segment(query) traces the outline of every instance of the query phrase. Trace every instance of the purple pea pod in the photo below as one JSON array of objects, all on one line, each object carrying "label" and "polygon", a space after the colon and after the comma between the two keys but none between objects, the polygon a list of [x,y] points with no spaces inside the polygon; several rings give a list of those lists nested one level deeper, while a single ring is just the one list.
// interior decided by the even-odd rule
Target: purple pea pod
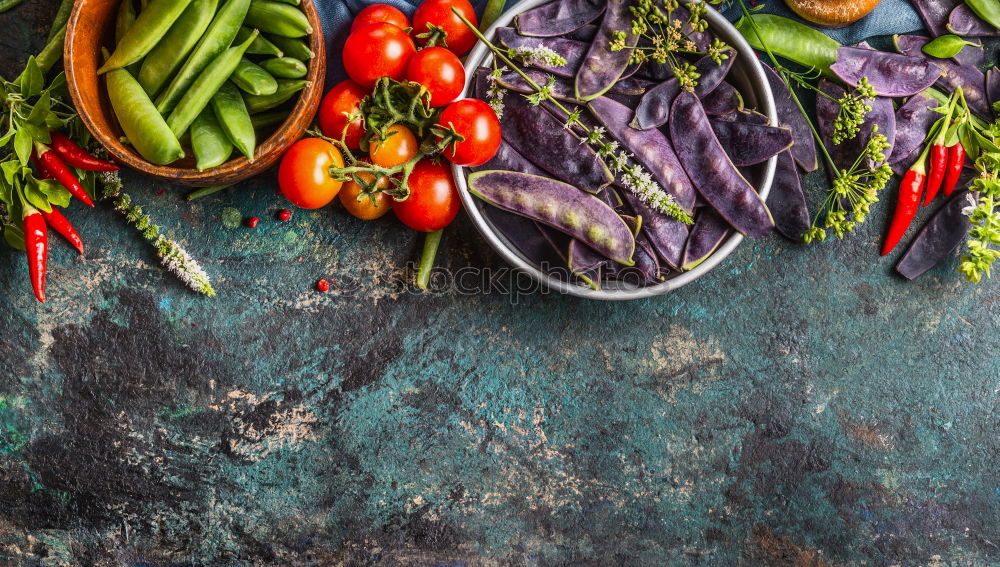
[{"label": "purple pea pod", "polygon": [[711,93],[702,99],[703,105],[707,114],[711,116],[717,116],[731,114],[736,114],[743,109],[743,100],[738,90],[727,82],[723,82]]},{"label": "purple pea pod", "polygon": [[964,190],[956,193],[937,211],[915,237],[896,267],[897,271],[907,279],[912,280],[920,276],[939,264],[953,254],[966,238],[970,228],[969,217],[963,214],[963,209],[970,204],[968,197],[973,194]]},{"label": "purple pea pod", "polygon": [[967,37],[992,37],[1000,35],[1000,31],[990,24],[984,21],[980,18],[965,4],[959,4],[950,13],[946,27],[948,31],[956,35]]},{"label": "purple pea pod", "polygon": [[[607,92],[619,79],[628,67],[632,52],[638,41],[638,36],[631,33],[631,17],[628,0],[607,0],[607,8],[597,34],[580,66],[576,76],[576,99],[589,101]],[[626,32],[625,49],[611,51],[614,35],[618,32]]]},{"label": "purple pea pod", "polygon": [[[566,102],[579,103],[575,98],[575,88],[572,79],[549,74],[543,71],[528,68],[523,71],[537,84],[543,86],[547,84],[550,76],[553,81],[551,93],[554,99]],[[517,72],[508,70],[501,75],[498,81],[500,85],[513,92],[523,94],[532,94],[537,91]],[[619,94],[627,96],[637,96],[645,93],[648,83],[643,81],[629,78],[618,82],[610,89],[609,94]]]},{"label": "purple pea pod", "polygon": [[849,85],[855,86],[862,78],[866,78],[878,95],[888,97],[906,97],[919,93],[933,85],[942,72],[924,58],[878,51],[864,48],[850,47],[839,47],[837,51],[837,61],[829,68],[835,75]]},{"label": "purple pea pod", "polygon": [[[666,123],[674,99],[681,90],[677,78],[672,78],[649,90],[644,96],[635,111],[635,116],[631,124],[634,129],[646,130],[659,127]],[[709,56],[702,57],[695,65],[696,70],[700,75],[694,93],[703,98],[709,95],[721,84],[731,68],[736,55],[733,50],[728,50],[729,57],[720,64],[716,64]]]},{"label": "purple pea pod", "polygon": [[649,240],[658,257],[665,263],[675,269],[680,267],[684,248],[689,232],[688,225],[652,209],[630,191],[623,189],[621,193],[632,209],[642,220],[642,232]]},{"label": "purple pea pod", "polygon": [[598,26],[594,25],[587,25],[565,35],[565,39],[580,41],[588,44],[592,42],[596,36],[598,31]]},{"label": "purple pea pod", "polygon": [[758,125],[745,122],[733,121],[713,121],[711,123],[713,130],[726,153],[734,165],[739,167],[759,164],[789,149],[792,145],[793,141],[791,132],[788,128],[764,125]]},{"label": "purple pea pod", "polygon": [[610,134],[629,151],[633,153],[636,161],[645,168],[666,191],[671,194],[678,205],[687,211],[691,211],[695,200],[695,188],[678,159],[669,139],[658,130],[637,130],[627,125],[633,113],[629,108],[606,97],[599,97],[588,104],[592,113],[607,129]]},{"label": "purple pea pod", "polygon": [[485,170],[501,170],[518,171],[531,174],[546,176],[548,174],[519,153],[508,143],[502,140],[497,152],[491,160],[481,166],[469,168],[474,171]]},{"label": "purple pea pod", "polygon": [[939,105],[934,99],[920,95],[915,95],[904,105],[896,111],[896,127],[895,142],[889,160],[889,164],[897,164],[922,146],[933,123],[942,116],[931,110]]},{"label": "purple pea pod", "polygon": [[506,47],[512,49],[517,49],[521,48],[532,49],[543,47],[550,49],[566,60],[566,65],[560,66],[555,66],[539,62],[534,62],[527,64],[557,76],[571,78],[575,77],[589,49],[589,45],[584,42],[560,38],[542,38],[521,36],[515,29],[507,27],[497,28],[497,40]]},{"label": "purple pea pod", "polygon": [[568,266],[571,272],[576,275],[581,276],[593,271],[609,260],[588,246],[573,238],[568,244],[566,257]]},{"label": "purple pea pod", "polygon": [[536,265],[559,265],[564,262],[561,256],[539,229],[537,224],[529,218],[491,206],[486,206],[481,208],[484,215],[494,228],[516,247],[527,260]]},{"label": "purple pea pod", "polygon": [[[980,45],[978,46],[966,45],[954,56],[949,59],[955,63],[961,65],[977,66],[983,63],[985,59],[985,49]],[[922,48],[929,42],[928,38],[922,36],[910,35],[897,35],[893,40],[897,50],[901,53],[915,55],[919,49],[922,53]],[[931,57],[927,54],[923,54],[924,57],[941,62],[941,59]]]},{"label": "purple pea pod", "polygon": [[941,73],[935,84],[950,92],[961,86],[966,100],[972,111],[984,117],[991,116],[990,106],[985,90],[986,76],[975,66],[957,64],[949,60],[933,58],[923,53],[922,48],[929,40],[925,38],[916,37],[902,43],[897,43],[896,48],[905,55],[923,58],[938,68]]},{"label": "purple pea pod", "polygon": [[764,236],[773,229],[774,224],[769,211],[751,184],[744,178],[725,152],[714,132],[700,101],[693,93],[682,91],[675,100],[669,122],[669,129],[682,165],[698,191],[721,216],[740,232],[755,237]]},{"label": "purple pea pod", "polygon": [[591,0],[557,0],[519,14],[516,18],[516,27],[521,35],[539,37],[549,37],[560,36],[574,32],[596,20],[604,13],[605,5],[601,2],[595,2]]},{"label": "purple pea pod", "polygon": [[[658,281],[661,279],[661,268],[656,255],[649,242],[644,238],[638,238],[634,256],[635,262],[634,266],[621,269],[617,277],[627,283],[636,283],[639,285],[649,285]],[[639,282],[632,282],[633,276],[631,276],[632,271],[637,274]]]},{"label": "purple pea pod", "polygon": [[687,241],[683,256],[682,270],[688,271],[693,269],[702,263],[716,251],[722,243],[732,233],[730,224],[714,210],[710,208],[702,211],[699,215]]},{"label": "purple pea pod", "polygon": [[[770,119],[765,115],[756,111],[750,110],[742,110],[713,116],[712,120],[716,122],[741,122],[756,125],[771,125]],[[787,125],[782,126],[787,128]]]},{"label": "purple pea pod", "polygon": [[952,11],[960,3],[956,0],[913,0],[912,4],[918,13],[928,31],[935,37],[949,33],[945,26]]},{"label": "purple pea pod", "polygon": [[779,125],[789,127],[793,133],[794,143],[791,152],[797,163],[807,172],[813,171],[818,168],[818,157],[814,138],[808,121],[799,108],[781,77],[768,64],[762,64],[773,94]]},{"label": "purple pea pod", "polygon": [[857,136],[838,145],[833,144],[834,125],[840,108],[835,102],[846,92],[843,88],[829,81],[822,80],[819,85],[819,89],[831,98],[818,95],[816,106],[817,120],[820,133],[837,167],[843,169],[850,168],[856,159],[863,151],[869,140],[873,126],[878,124],[878,132],[886,136],[889,146],[885,151],[886,157],[892,154],[895,137],[895,112],[891,99],[884,97],[877,97],[869,103],[872,108],[861,125]]},{"label": "purple pea pod", "polygon": [[811,226],[811,219],[807,202],[802,189],[801,180],[794,161],[789,152],[785,152],[779,155],[774,179],[767,199],[767,203],[775,222],[775,227],[778,233],[795,242],[802,242],[802,236]]},{"label": "purple pea pod", "polygon": [[[1000,102],[1000,69],[993,67],[986,72],[986,89],[988,100],[992,103]],[[993,114],[997,114],[995,110]]]}]

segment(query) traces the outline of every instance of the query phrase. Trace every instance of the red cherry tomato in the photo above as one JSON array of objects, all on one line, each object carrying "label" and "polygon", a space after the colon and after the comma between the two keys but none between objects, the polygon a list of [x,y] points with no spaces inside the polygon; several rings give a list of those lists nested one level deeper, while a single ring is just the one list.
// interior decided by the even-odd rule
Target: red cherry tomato
[{"label": "red cherry tomato", "polygon": [[388,23],[396,26],[404,30],[410,27],[410,22],[406,15],[395,7],[385,4],[374,4],[363,9],[356,15],[351,27],[351,32],[373,23]]},{"label": "red cherry tomato", "polygon": [[322,101],[319,112],[319,121],[321,130],[325,136],[339,140],[344,134],[344,140],[348,147],[355,150],[359,149],[361,140],[364,134],[364,120],[360,117],[348,124],[348,118],[355,113],[359,112],[362,99],[370,92],[350,80],[344,80],[331,89],[325,96]]},{"label": "red cherry tomato", "polygon": [[281,192],[292,204],[305,209],[318,209],[328,204],[338,195],[343,183],[332,178],[329,173],[330,167],[343,167],[344,163],[341,153],[333,144],[318,138],[305,138],[295,143],[283,156],[278,174]]},{"label": "red cherry tomato", "polygon": [[460,208],[460,199],[449,167],[443,163],[436,164],[428,158],[417,163],[408,180],[410,195],[407,200],[400,202],[393,202],[393,210],[398,219],[405,225],[412,229],[423,232],[432,232],[445,228],[454,220]]},{"label": "red cherry tomato", "polygon": [[487,103],[476,99],[463,99],[446,107],[437,123],[446,128],[450,127],[463,137],[464,141],[449,145],[443,153],[452,163],[465,166],[479,166],[493,158],[499,147],[501,140],[501,126],[495,112]]},{"label": "red cherry tomato", "polygon": [[463,65],[456,55],[447,49],[440,47],[430,47],[420,51],[410,60],[407,71],[407,79],[421,84],[431,93],[430,105],[434,107],[443,106],[455,100],[461,93],[464,87],[466,77]]},{"label": "red cherry tomato", "polygon": [[[426,0],[417,9],[413,17],[414,36],[430,32],[429,23],[446,31],[445,41],[449,50],[458,55],[462,55],[469,51],[475,43],[477,39],[474,33],[452,12],[452,8],[457,9],[474,27],[478,25],[475,11],[468,0]],[[427,39],[419,39],[422,45],[426,44]]]},{"label": "red cherry tomato", "polygon": [[349,35],[344,48],[343,62],[349,77],[364,88],[372,88],[380,77],[388,77],[398,80],[404,80],[409,59],[416,53],[416,47],[407,33],[397,26],[386,23],[376,23],[363,26]]}]

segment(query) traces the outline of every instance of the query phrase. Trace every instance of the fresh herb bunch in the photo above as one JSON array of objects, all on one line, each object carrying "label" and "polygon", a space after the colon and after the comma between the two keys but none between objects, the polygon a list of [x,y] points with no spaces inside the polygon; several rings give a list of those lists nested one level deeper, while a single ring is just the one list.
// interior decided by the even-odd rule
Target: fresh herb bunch
[{"label": "fresh herb bunch", "polygon": [[[699,52],[697,43],[691,38],[695,34],[707,31],[709,23],[704,18],[707,9],[705,0],[690,3],[686,6],[687,18],[675,17],[674,12],[681,8],[679,0],[639,0],[630,9],[632,17],[630,34],[624,31],[615,31],[610,44],[611,51],[631,50],[630,64],[640,64],[650,62],[669,66],[683,88],[694,89],[700,76],[693,65],[682,59],[683,55],[707,55],[718,65],[728,58],[729,45],[715,37],[705,53]],[[628,45],[627,38],[631,34],[646,40],[635,46]],[[726,0],[707,0],[715,6]]]},{"label": "fresh herb bunch", "polygon": [[[835,146],[847,141],[852,140],[860,134],[860,128],[864,123],[866,117],[872,110],[871,104],[877,94],[866,77],[862,77],[855,89],[846,91],[840,98],[834,101],[839,106],[838,115],[834,122],[833,142]],[[834,99],[819,89],[815,89],[818,94]]]},{"label": "fresh herb bunch", "polygon": [[[1000,257],[1000,121],[984,124],[978,121],[969,111],[962,96],[962,104],[965,121],[958,129],[958,140],[965,146],[967,153],[975,158],[975,166],[980,175],[971,183],[972,203],[962,212],[968,215],[971,225],[966,244],[967,252],[962,258],[958,270],[970,283],[979,283],[984,277],[991,277],[991,267]],[[995,103],[994,109],[1000,113],[1000,103]]]}]

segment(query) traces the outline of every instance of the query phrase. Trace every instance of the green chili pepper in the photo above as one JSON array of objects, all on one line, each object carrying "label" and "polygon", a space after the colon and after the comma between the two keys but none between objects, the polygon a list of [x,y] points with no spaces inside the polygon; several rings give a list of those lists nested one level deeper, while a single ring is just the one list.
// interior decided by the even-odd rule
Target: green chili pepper
[{"label": "green chili pepper", "polygon": [[921,49],[924,53],[933,57],[946,59],[953,57],[959,54],[965,46],[972,46],[981,47],[981,44],[977,44],[966,40],[956,35],[948,34],[940,36],[925,44]]},{"label": "green chili pepper", "polygon": [[263,61],[260,65],[263,69],[275,77],[290,79],[296,79],[305,77],[308,73],[308,69],[304,63],[298,59],[286,57],[274,58]]},{"label": "green chili pepper", "polygon": [[[273,43],[259,34],[256,39],[247,51],[247,54],[256,55],[265,55],[279,57],[283,57],[283,52]],[[236,43],[241,43],[250,37],[252,30],[244,26],[239,29],[235,39]]]},{"label": "green chili pepper", "polygon": [[232,74],[240,62],[246,50],[256,36],[256,30],[244,43],[226,50],[215,59],[199,76],[168,117],[167,122],[176,137],[183,134],[202,110],[208,105],[212,97]]},{"label": "green chili pepper", "polygon": [[278,82],[278,89],[276,93],[264,96],[248,95],[244,97],[248,111],[253,114],[270,110],[282,104],[290,99],[297,93],[305,88],[309,83],[309,81],[303,80],[288,80],[280,79]]},{"label": "green chili pepper", "polygon": [[772,53],[808,67],[824,72],[829,74],[829,68],[836,60],[839,43],[826,35],[806,25],[784,17],[767,14],[757,14],[742,18],[737,22],[736,27],[754,49],[764,50],[766,45]]},{"label": "green chili pepper", "polygon": [[[184,62],[188,55],[198,42],[214,17],[219,0],[192,0],[192,2],[157,45],[145,58],[137,79],[151,97],[155,96],[174,73]],[[131,0],[124,0],[129,4]]]},{"label": "green chili pepper", "polygon": [[226,82],[212,98],[211,103],[220,126],[234,146],[252,163],[254,159],[256,144],[256,136],[252,122],[241,94],[231,82]]},{"label": "green chili pepper", "polygon": [[97,72],[101,74],[114,69],[128,66],[140,60],[154,48],[169,30],[173,24],[190,4],[191,0],[153,0],[138,16],[133,24],[118,43],[113,54]]},{"label": "green chili pepper", "polygon": [[247,26],[275,35],[287,37],[301,37],[311,34],[313,30],[305,14],[299,9],[290,5],[269,0],[253,0],[247,13],[245,21]]},{"label": "green chili pepper", "polygon": [[1000,29],[1000,3],[996,0],[965,0],[968,7],[979,17],[990,24],[995,28]]},{"label": "green chili pepper", "polygon": [[130,143],[143,158],[156,165],[165,165],[184,157],[184,152],[178,140],[160,114],[156,110],[145,91],[126,69],[120,68],[108,72],[106,76],[108,95],[120,125]]},{"label": "green chili pepper", "polygon": [[282,110],[276,110],[278,111],[267,112],[255,114],[251,116],[251,120],[252,124],[255,129],[262,129],[283,123],[287,118],[289,114],[288,111]]},{"label": "green chili pepper", "polygon": [[234,146],[222,129],[212,109],[206,108],[200,113],[191,126],[191,142],[196,161],[196,166],[199,171],[203,171],[225,163],[231,156]]},{"label": "green chili pepper", "polygon": [[167,87],[156,99],[156,106],[161,114],[166,115],[174,108],[199,76],[212,61],[231,45],[249,8],[250,0],[226,0],[214,18],[200,41],[183,66]]},{"label": "green chili pepper", "polygon": [[231,78],[232,81],[241,89],[249,94],[258,95],[267,95],[274,94],[277,90],[277,83],[274,76],[261,67],[245,58],[243,58],[239,63]]},{"label": "green chili pepper", "polygon": [[299,39],[268,35],[267,38],[276,46],[283,51],[283,56],[292,57],[301,61],[307,62],[314,57],[314,54],[304,40]]}]

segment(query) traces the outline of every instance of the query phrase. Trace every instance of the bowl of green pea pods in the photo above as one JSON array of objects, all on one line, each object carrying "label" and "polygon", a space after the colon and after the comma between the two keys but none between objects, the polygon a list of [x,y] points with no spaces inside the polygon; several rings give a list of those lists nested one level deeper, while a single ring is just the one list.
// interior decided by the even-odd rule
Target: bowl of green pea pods
[{"label": "bowl of green pea pods", "polygon": [[83,123],[96,139],[119,163],[171,182],[194,186],[231,185],[270,168],[312,123],[322,96],[325,68],[325,47],[318,14],[311,0],[79,0],[68,22],[64,56],[68,89]]}]

